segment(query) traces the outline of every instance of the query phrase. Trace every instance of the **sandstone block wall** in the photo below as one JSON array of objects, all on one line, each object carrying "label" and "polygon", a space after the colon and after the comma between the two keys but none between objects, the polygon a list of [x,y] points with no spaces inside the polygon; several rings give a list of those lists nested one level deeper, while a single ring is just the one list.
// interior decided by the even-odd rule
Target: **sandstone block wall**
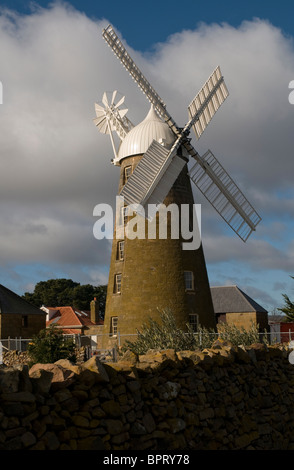
[{"label": "sandstone block wall", "polygon": [[258,326],[260,332],[264,333],[264,330],[269,330],[268,317],[267,313],[259,312],[246,312],[242,313],[238,312],[229,312],[231,313],[226,313],[225,317],[226,319],[226,323],[230,325],[234,325],[240,329],[244,327],[246,331],[252,328],[252,324]]},{"label": "sandstone block wall", "polygon": [[[142,228],[144,238],[136,238],[132,240],[128,237],[124,236],[124,252],[123,259],[117,259],[118,250],[117,243],[123,240],[114,238],[112,248],[104,323],[104,331],[103,348],[109,348],[112,344],[107,335],[112,333],[111,323],[114,316],[117,320],[117,327],[121,335],[137,333],[137,329],[141,329],[143,324],[151,317],[155,320],[160,321],[160,313],[168,308],[173,311],[178,328],[184,328],[189,321],[189,314],[198,315],[199,325],[208,328],[215,328],[215,318],[202,245],[196,250],[182,250],[181,228],[179,228],[179,237],[171,238],[171,217],[167,217],[167,232],[166,239],[160,238],[159,221],[158,215],[156,219],[156,239],[148,235],[147,220]],[[185,166],[166,197],[164,201],[165,205],[175,204],[179,207],[183,204],[190,206],[191,217],[189,230],[192,229],[192,216],[194,200],[190,180],[187,174],[187,167]],[[119,188],[119,194],[125,182],[124,177],[124,170],[126,166],[130,166],[134,169],[141,159],[141,155],[126,158],[122,161]],[[193,275],[193,289],[186,291],[184,279],[184,271],[191,271]],[[116,274],[121,274],[121,285],[120,294],[115,291],[115,278]]]},{"label": "sandstone block wall", "polygon": [[[30,338],[46,327],[46,314],[30,314],[26,315],[18,314],[10,314],[0,313],[0,338],[6,338],[10,337],[13,338],[15,337]],[[24,316],[27,317],[27,325],[25,326],[22,325],[22,319]]]},{"label": "sandstone block wall", "polygon": [[45,365],[5,367],[0,368],[0,450],[145,450],[244,450],[294,449],[294,366],[289,362],[287,349],[276,346],[253,345],[249,348],[239,348],[215,342],[214,347],[203,351],[152,351],[138,358],[128,353],[119,362],[103,364],[94,357],[81,365],[74,365],[65,360]]}]

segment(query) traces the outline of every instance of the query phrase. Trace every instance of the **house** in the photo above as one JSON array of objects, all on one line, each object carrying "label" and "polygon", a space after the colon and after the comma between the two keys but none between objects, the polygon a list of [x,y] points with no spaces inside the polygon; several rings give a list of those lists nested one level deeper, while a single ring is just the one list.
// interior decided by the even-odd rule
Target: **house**
[{"label": "house", "polygon": [[42,310],[32,305],[15,293],[4,286],[0,284],[0,339],[15,338],[31,339],[35,335],[39,333],[39,331],[46,327],[46,315]]},{"label": "house", "polygon": [[250,297],[235,285],[231,286],[221,286],[211,287],[212,299],[216,317],[216,323],[225,322],[228,324],[233,324],[241,328],[249,329],[252,323],[259,326],[260,332],[264,332],[265,328],[267,331],[269,327],[268,320],[268,312]]},{"label": "house", "polygon": [[53,325],[61,329],[64,335],[81,335],[81,344],[88,344],[94,346],[98,344],[102,337],[103,321],[99,316],[99,304],[94,297],[94,299],[90,305],[90,311],[86,311],[73,308],[72,306],[56,307],[48,307],[42,306],[41,308],[46,314],[46,327]]},{"label": "house", "polygon": [[286,315],[271,315],[269,322],[270,327],[271,339],[274,344],[276,342],[281,343],[288,343],[294,340],[294,321],[288,321]]}]

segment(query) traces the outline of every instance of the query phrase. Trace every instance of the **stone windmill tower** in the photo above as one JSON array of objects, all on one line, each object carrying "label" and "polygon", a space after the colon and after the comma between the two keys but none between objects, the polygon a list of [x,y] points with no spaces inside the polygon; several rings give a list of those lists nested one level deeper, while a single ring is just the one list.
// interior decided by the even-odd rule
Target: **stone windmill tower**
[{"label": "stone windmill tower", "polygon": [[[124,97],[118,100],[116,91],[109,97],[104,93],[101,105],[95,104],[97,118],[93,121],[101,132],[110,135],[114,153],[113,164],[121,167],[118,191],[122,204],[117,212],[111,259],[104,325],[104,334],[114,340],[119,332],[122,339],[135,333],[150,318],[159,319],[161,312],[167,309],[172,311],[180,328],[190,322],[196,330],[198,325],[210,328],[215,328],[215,318],[201,240],[195,247],[191,238],[196,221],[191,179],[217,211],[244,242],[261,219],[212,153],[208,151],[201,157],[192,146],[188,135],[192,126],[198,139],[216,111],[228,95],[228,93],[218,66],[189,106],[189,121],[184,128],[179,128],[167,111],[164,103],[134,63],[112,28],[108,26],[103,32],[103,36],[151,103],[151,107],[145,119],[135,127],[126,116],[127,109],[123,109]],[[163,209],[163,218],[160,211],[151,215],[150,208],[161,204]],[[112,135],[114,130],[119,137],[120,142],[117,150]],[[187,224],[187,232],[191,242],[180,229],[184,226],[183,221]],[[188,171],[189,157],[194,160],[194,167]],[[162,236],[160,225],[163,219],[166,230]],[[175,212],[164,210],[175,207]]]}]

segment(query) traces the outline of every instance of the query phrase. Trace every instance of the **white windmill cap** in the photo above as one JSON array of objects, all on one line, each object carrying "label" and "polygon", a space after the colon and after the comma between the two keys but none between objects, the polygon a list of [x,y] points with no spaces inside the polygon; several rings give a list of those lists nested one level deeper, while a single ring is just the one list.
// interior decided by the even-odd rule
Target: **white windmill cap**
[{"label": "white windmill cap", "polygon": [[169,127],[157,114],[152,105],[147,115],[143,121],[131,129],[122,142],[119,149],[117,158],[115,160],[115,164],[126,157],[143,154],[147,151],[153,140],[155,140],[167,148],[171,147],[175,140],[175,136]]}]

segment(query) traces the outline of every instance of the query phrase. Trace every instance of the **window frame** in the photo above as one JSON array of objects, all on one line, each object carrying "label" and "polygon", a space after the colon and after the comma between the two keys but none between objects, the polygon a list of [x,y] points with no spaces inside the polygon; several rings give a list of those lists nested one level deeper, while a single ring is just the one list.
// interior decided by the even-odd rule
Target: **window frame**
[{"label": "window frame", "polygon": [[[125,241],[123,240],[121,240],[117,242],[117,260],[122,261],[124,260],[124,247]],[[123,244],[123,249],[121,249],[121,247]]]},{"label": "window frame", "polygon": [[[199,319],[199,315],[195,313],[191,313],[190,315],[189,313],[189,324],[191,327],[193,331],[193,332],[197,332],[198,330]],[[197,321],[192,321],[192,320],[196,320]]]},{"label": "window frame", "polygon": [[122,220],[121,226],[124,226],[125,227],[128,221],[128,206],[123,206],[121,209],[121,222]]},{"label": "window frame", "polygon": [[112,316],[111,319],[110,328],[110,332],[111,336],[117,336],[118,332],[118,316]]},{"label": "window frame", "polygon": [[[125,185],[131,175],[132,173],[132,165],[128,165],[124,167],[124,174],[123,181]],[[129,169],[129,173],[128,175],[128,171]]]},{"label": "window frame", "polygon": [[[194,281],[194,275],[193,271],[184,270],[184,276],[185,290],[188,291],[193,291],[195,290]],[[188,279],[187,276],[189,274],[191,275],[191,279]],[[189,286],[188,284],[189,282]],[[190,286],[191,284],[191,288]]]},{"label": "window frame", "polygon": [[[122,275],[122,273],[116,273],[114,276],[114,294],[121,294]],[[118,282],[118,277],[120,277],[120,279]]]}]

